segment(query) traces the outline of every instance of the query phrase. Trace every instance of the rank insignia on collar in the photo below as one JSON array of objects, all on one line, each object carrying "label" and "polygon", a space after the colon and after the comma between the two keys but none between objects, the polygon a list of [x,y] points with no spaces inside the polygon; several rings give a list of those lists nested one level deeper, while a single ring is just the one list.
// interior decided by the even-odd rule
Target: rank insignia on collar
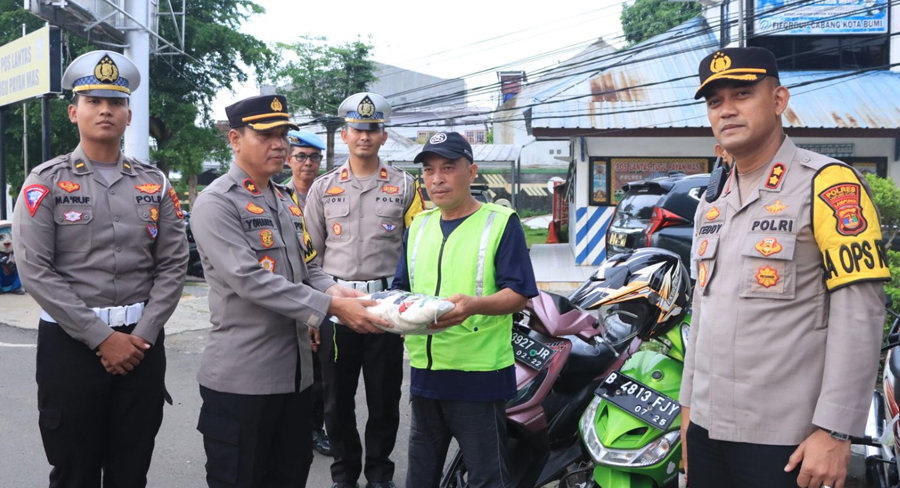
[{"label": "rank insignia on collar", "polygon": [[265,210],[261,207],[251,202],[247,204],[246,209],[251,213],[259,215],[260,214],[264,213]]},{"label": "rank insignia on collar", "polygon": [[709,242],[708,239],[704,239],[700,244],[698,250],[698,255],[702,257],[705,253],[708,247]]},{"label": "rank insignia on collar", "polygon": [[33,218],[42,201],[50,191],[47,187],[39,184],[32,184],[23,189],[25,199],[25,203],[31,215]]},{"label": "rank insignia on collar", "polygon": [[395,230],[397,226],[396,224],[388,223],[381,223],[381,225],[386,231],[391,232]]},{"label": "rank insignia on collar", "polygon": [[58,187],[67,192],[67,193],[71,193],[81,188],[79,184],[69,181],[62,181],[58,183]]},{"label": "rank insignia on collar", "polygon": [[131,165],[129,163],[125,162],[123,162],[123,167],[128,170],[132,169],[131,168]]},{"label": "rank insignia on collar", "polygon": [[779,213],[788,207],[788,205],[783,205],[780,199],[771,205],[764,206],[768,213],[775,215]]},{"label": "rank insignia on collar", "polygon": [[264,255],[259,261],[261,267],[273,273],[275,272],[276,261],[268,255]]},{"label": "rank insignia on collar", "polygon": [[327,195],[339,195],[344,193],[345,191],[344,189],[338,186],[334,186],[330,188],[324,193]]},{"label": "rank insignia on collar", "polygon": [[178,198],[177,193],[173,188],[169,188],[168,194],[173,203],[177,216],[180,220],[184,218],[184,214],[181,205],[180,201]]},{"label": "rank insignia on collar", "polygon": [[332,226],[333,231],[336,236],[340,236],[342,233],[342,227],[340,223],[335,222]]},{"label": "rank insignia on collar", "polygon": [[302,217],[302,211],[298,206],[292,205],[289,208],[291,213],[296,217]]},{"label": "rank insignia on collar", "polygon": [[779,186],[780,182],[783,178],[785,171],[785,166],[781,163],[776,163],[773,167],[768,177],[767,177],[764,187],[771,189],[775,189]]},{"label": "rank insignia on collar", "polygon": [[256,184],[249,178],[243,180],[243,185],[246,190],[250,193],[255,196],[261,195],[260,191]]},{"label": "rank insignia on collar", "polygon": [[868,225],[860,205],[861,190],[860,185],[853,183],[839,183],[823,190],[818,196],[833,210],[836,220],[838,233],[847,236],[855,236],[866,230]]},{"label": "rank insignia on collar", "polygon": [[266,248],[271,248],[274,244],[274,235],[272,231],[273,230],[265,229],[260,231],[260,235],[262,246]]},{"label": "rank insignia on collar", "polygon": [[712,221],[710,220],[715,220],[720,214],[719,210],[715,207],[711,207],[708,211],[705,216],[706,219]]},{"label": "rank insignia on collar", "polygon": [[780,278],[776,270],[768,266],[766,266],[759,269],[756,275],[757,282],[764,287],[768,288],[776,285]]},{"label": "rank insignia on collar", "polygon": [[698,272],[698,282],[701,287],[705,287],[707,282],[707,266],[705,262],[700,264]]},{"label": "rank insignia on collar", "polygon": [[399,187],[391,185],[383,185],[382,188],[382,192],[386,194],[395,194],[399,193]]},{"label": "rank insignia on collar", "polygon": [[158,233],[158,227],[155,225],[148,225],[146,228],[151,238],[154,239],[157,237]]},{"label": "rank insignia on collar", "polygon": [[755,248],[758,252],[764,256],[769,256],[781,252],[783,249],[782,245],[778,243],[777,238],[772,237],[768,237],[757,243],[756,242]]},{"label": "rank insignia on collar", "polygon": [[64,213],[64,217],[65,221],[70,222],[74,222],[81,221],[83,216],[83,212],[73,211],[68,212]]},{"label": "rank insignia on collar", "polygon": [[349,178],[349,170],[346,168],[342,168],[340,174],[340,181],[347,181]]},{"label": "rank insignia on collar", "polygon": [[385,168],[381,168],[379,172],[379,178],[382,179],[388,179],[388,170]]},{"label": "rank insignia on collar", "polygon": [[162,185],[158,184],[144,183],[146,184],[137,185],[134,187],[142,193],[149,194],[153,194],[158,193],[161,189]]},{"label": "rank insignia on collar", "polygon": [[154,222],[157,222],[159,218],[159,211],[157,207],[151,207],[149,212],[151,220]]},{"label": "rank insignia on collar", "polygon": [[86,167],[85,163],[81,160],[80,159],[75,162],[75,168],[79,170],[84,168]]}]

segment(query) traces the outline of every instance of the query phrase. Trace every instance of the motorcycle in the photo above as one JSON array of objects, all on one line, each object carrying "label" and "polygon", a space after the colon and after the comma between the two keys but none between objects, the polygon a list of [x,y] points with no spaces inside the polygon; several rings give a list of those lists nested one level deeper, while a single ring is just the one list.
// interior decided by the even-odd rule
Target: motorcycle
[{"label": "motorcycle", "polygon": [[[563,296],[541,292],[514,321],[512,342],[516,360],[515,365],[517,393],[506,405],[508,435],[506,441],[510,462],[508,467],[513,486],[533,488],[559,479],[586,459],[578,437],[578,419],[592,398],[593,392],[609,372],[621,366],[627,357],[638,350],[639,342],[633,342],[634,330],[625,323],[616,323],[605,327],[591,314],[578,310]],[[440,488],[464,488],[468,486],[466,464],[461,452],[457,450],[442,476]]]},{"label": "motorcycle", "polygon": [[898,469],[897,457],[900,452],[900,429],[897,424],[900,417],[900,362],[900,315],[890,309],[892,304],[889,300],[885,308],[889,317],[893,317],[892,325],[889,329],[887,341],[881,351],[888,351],[884,362],[882,379],[883,393],[877,390],[873,392],[864,439],[853,438],[853,443],[865,445],[865,461],[867,484],[879,488],[900,488],[900,475]]},{"label": "motorcycle", "polygon": [[[681,409],[678,401],[691,316],[687,309],[691,295],[688,275],[677,256],[669,252],[651,248],[642,257],[638,251],[619,267],[608,270],[603,280],[590,289],[582,290],[575,300],[583,309],[601,311],[607,324],[619,320],[634,324],[637,330],[637,340],[662,344],[662,350],[641,350],[632,355],[618,370],[611,372],[599,386],[579,422],[580,437],[593,463],[578,472],[574,472],[562,481],[570,486],[578,482],[583,487],[630,488],[677,487],[681,460]],[[611,272],[616,269],[628,271],[615,275]]]}]

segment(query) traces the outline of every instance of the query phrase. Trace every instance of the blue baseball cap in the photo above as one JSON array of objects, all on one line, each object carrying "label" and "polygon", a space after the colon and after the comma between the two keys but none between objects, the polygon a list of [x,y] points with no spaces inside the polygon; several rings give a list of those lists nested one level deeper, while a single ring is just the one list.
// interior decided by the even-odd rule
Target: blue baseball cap
[{"label": "blue baseball cap", "polygon": [[321,150],[325,150],[326,147],[321,138],[312,132],[295,130],[288,131],[288,139],[291,146],[302,147],[312,147]]}]

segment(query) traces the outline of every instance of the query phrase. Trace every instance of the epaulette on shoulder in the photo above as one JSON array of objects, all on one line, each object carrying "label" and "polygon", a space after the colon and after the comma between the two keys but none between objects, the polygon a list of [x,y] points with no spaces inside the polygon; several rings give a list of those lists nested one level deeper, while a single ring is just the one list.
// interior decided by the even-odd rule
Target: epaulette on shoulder
[{"label": "epaulette on shoulder", "polygon": [[67,166],[70,160],[71,153],[62,155],[56,157],[43,163],[32,169],[31,173],[38,174],[46,173],[52,169]]}]

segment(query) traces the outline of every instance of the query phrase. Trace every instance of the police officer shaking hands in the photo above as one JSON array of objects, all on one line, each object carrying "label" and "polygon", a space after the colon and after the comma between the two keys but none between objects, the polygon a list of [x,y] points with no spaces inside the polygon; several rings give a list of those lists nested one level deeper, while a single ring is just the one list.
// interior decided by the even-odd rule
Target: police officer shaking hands
[{"label": "police officer shaking hands", "polygon": [[145,487],[156,435],[161,424],[165,399],[171,403],[164,385],[166,363],[163,326],[174,311],[184,287],[188,250],[180,202],[166,177],[154,168],[122,155],[119,144],[130,120],[129,95],[140,87],[140,75],[132,61],[112,51],[92,51],[72,61],[63,78],[64,87],[75,92],[67,115],[78,128],[81,143],[75,150],[36,167],[26,179],[14,213],[15,252],[23,282],[42,309],[38,332],[37,369],[39,424],[48,461],[52,465],[50,487],[94,488],[101,485],[109,487]]},{"label": "police officer shaking hands", "polygon": [[696,277],[691,333],[680,396],[683,407],[682,439],[686,439],[685,464],[690,487],[778,487],[843,488],[850,454],[849,436],[863,434],[878,363],[884,318],[883,281],[889,279],[878,214],[865,179],[843,162],[797,147],[783,131],[781,118],[791,98],[788,89],[780,85],[775,57],[763,48],[721,48],[701,61],[697,98],[704,97],[711,127],[717,141],[736,161],[730,176],[721,186],[713,184],[697,209],[691,265]]}]

